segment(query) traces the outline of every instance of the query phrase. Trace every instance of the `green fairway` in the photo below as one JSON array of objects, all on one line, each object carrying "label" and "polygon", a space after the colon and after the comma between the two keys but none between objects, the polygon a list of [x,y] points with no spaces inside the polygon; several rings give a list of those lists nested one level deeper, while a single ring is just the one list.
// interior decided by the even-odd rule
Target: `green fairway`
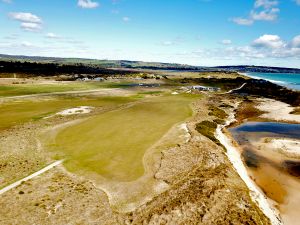
[{"label": "green fairway", "polygon": [[128,108],[109,112],[94,116],[78,124],[65,128],[59,132],[55,138],[47,144],[48,148],[57,152],[63,153],[67,160],[65,164],[68,169],[73,172],[82,171],[95,172],[111,180],[126,181],[133,181],[144,174],[143,158],[145,151],[154,144],[175,124],[185,120],[192,115],[192,111],[189,105],[195,98],[190,96],[181,96],[170,96],[151,98],[146,101],[140,102]]},{"label": "green fairway", "polygon": [[42,84],[26,84],[4,85],[0,85],[0,97],[6,97],[17,96],[48,93],[58,92],[77,91],[92,90],[100,88],[116,88],[127,87],[128,83],[126,82],[119,83],[101,82],[69,82],[65,83]]},{"label": "green fairway", "polygon": [[119,104],[123,104],[134,100],[134,97],[88,97],[83,96],[79,97],[60,97],[49,99],[42,99],[33,101],[27,100],[21,101],[17,101],[4,103],[0,105],[0,130],[6,129],[18,124],[38,119],[52,114],[62,110],[79,106],[91,106],[95,107],[106,106],[114,106]]}]

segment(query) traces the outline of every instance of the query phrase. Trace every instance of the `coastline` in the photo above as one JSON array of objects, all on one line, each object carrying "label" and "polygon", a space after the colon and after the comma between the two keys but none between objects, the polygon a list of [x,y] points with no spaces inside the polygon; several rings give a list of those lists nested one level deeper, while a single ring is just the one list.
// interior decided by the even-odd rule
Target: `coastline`
[{"label": "coastline", "polygon": [[[225,124],[226,125],[218,125],[215,136],[226,149],[227,150],[226,154],[228,158],[232,164],[234,168],[241,178],[244,181],[250,192],[250,195],[252,199],[262,211],[270,220],[272,225],[279,225],[283,224],[282,220],[280,217],[279,211],[270,203],[270,201],[260,189],[250,177],[239,152],[233,144],[233,140],[226,135],[223,131],[228,126],[235,121],[235,115],[233,111],[229,116]],[[240,103],[238,103],[235,108],[237,108]]]},{"label": "coastline", "polygon": [[[265,80],[277,85],[281,86],[294,91],[300,91],[300,87],[297,88],[297,86],[299,86],[298,82],[297,84],[295,84],[283,81],[271,79],[266,78],[253,75],[249,74],[251,73],[244,72],[246,73],[239,72],[237,73],[243,76],[245,76],[252,79]],[[272,73],[275,74],[281,74],[279,73]]]}]

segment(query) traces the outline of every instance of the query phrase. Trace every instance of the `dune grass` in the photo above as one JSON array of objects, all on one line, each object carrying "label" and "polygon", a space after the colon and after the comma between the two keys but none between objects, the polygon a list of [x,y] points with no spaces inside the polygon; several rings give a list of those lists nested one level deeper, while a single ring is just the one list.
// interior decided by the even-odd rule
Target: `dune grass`
[{"label": "dune grass", "polygon": [[186,119],[192,115],[192,111],[189,105],[194,99],[194,97],[182,96],[168,96],[151,98],[124,109],[104,113],[90,118],[78,124],[66,128],[60,131],[55,138],[51,141],[47,145],[50,150],[62,153],[68,159],[64,165],[72,172],[83,171],[94,172],[111,180],[126,181],[133,181],[144,174],[143,158],[145,151],[155,143],[175,124]]},{"label": "dune grass", "polygon": [[31,100],[27,100],[10,102],[4,103],[0,105],[0,130],[6,129],[19,124],[39,119],[55,113],[62,110],[79,106],[91,106],[95,107],[108,106],[112,106],[129,102],[136,99],[133,97],[95,97],[81,96],[79,97],[58,97],[49,99]]}]

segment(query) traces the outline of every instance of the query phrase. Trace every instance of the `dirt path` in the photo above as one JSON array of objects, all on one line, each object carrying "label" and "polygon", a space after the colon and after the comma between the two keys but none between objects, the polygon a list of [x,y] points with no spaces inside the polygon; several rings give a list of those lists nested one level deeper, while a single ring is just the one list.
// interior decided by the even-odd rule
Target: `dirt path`
[{"label": "dirt path", "polygon": [[56,161],[53,163],[34,173],[20,180],[16,181],[16,182],[11,184],[0,190],[0,195],[1,195],[10,190],[18,186],[24,182],[29,180],[40,175],[53,168],[61,164],[64,160],[58,160],[60,161]]},{"label": "dirt path", "polygon": [[235,91],[237,91],[243,88],[247,83],[242,84],[239,88],[237,88],[233,89],[225,93],[225,94],[229,94]]}]

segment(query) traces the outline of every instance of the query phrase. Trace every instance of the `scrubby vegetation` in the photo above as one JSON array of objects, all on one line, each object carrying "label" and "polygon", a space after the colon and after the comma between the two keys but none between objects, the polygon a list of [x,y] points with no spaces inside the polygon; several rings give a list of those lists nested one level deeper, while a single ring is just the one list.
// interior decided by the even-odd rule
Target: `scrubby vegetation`
[{"label": "scrubby vegetation", "polygon": [[211,78],[203,77],[201,78],[187,78],[181,79],[180,83],[187,84],[195,84],[209,86],[213,86],[218,87],[225,91],[231,90],[239,87],[245,83],[247,84],[243,88],[233,93],[239,94],[245,96],[250,95],[255,96],[275,99],[289,104],[293,106],[300,106],[300,92],[294,91],[268,81],[264,80],[250,79],[246,79],[242,77],[238,77],[234,79],[230,78]]},{"label": "scrubby vegetation", "polygon": [[228,116],[226,112],[223,110],[215,106],[211,106],[209,107],[210,113],[209,111],[209,116],[213,116],[221,120],[224,120]]},{"label": "scrubby vegetation", "polygon": [[290,113],[293,114],[300,115],[300,107],[296,107],[298,108],[295,108],[293,112]]},{"label": "scrubby vegetation", "polygon": [[245,119],[250,120],[256,120],[259,116],[263,114],[263,112],[258,109],[254,106],[254,102],[251,100],[247,98],[243,101],[243,102],[238,109],[236,113],[236,118],[237,122],[231,126],[236,126],[237,124],[242,123]]},{"label": "scrubby vegetation", "polygon": [[217,127],[217,124],[214,122],[205,120],[201,122],[196,125],[196,129],[199,133],[208,138],[217,144],[220,145],[220,143],[218,139],[216,139],[215,135],[215,131]]}]

